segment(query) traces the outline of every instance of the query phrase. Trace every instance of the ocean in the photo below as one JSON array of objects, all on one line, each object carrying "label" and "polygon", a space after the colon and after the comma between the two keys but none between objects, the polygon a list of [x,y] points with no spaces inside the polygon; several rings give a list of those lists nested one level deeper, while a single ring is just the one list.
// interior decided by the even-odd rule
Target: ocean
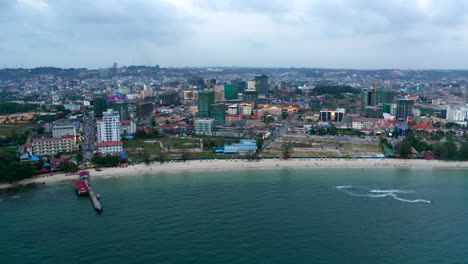
[{"label": "ocean", "polygon": [[216,172],[168,173],[130,177],[112,177],[91,179],[94,190],[102,196],[103,214],[95,213],[88,197],[77,197],[72,182],[62,182],[0,193],[0,263],[172,263],[353,263],[468,263],[468,170],[456,169],[278,169],[229,170]]}]

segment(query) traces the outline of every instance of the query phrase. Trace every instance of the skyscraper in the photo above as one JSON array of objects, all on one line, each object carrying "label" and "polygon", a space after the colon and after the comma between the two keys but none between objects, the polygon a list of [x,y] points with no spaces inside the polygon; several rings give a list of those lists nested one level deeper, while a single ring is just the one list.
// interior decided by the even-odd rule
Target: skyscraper
[{"label": "skyscraper", "polygon": [[404,121],[406,120],[407,116],[409,116],[413,114],[413,112],[414,100],[410,99],[398,99],[396,102],[396,110],[395,115],[397,120]]},{"label": "skyscraper", "polygon": [[395,99],[395,91],[386,89],[378,89],[376,90],[377,94],[376,103],[379,104],[390,104],[394,103]]},{"label": "skyscraper", "polygon": [[224,121],[225,119],[226,109],[226,105],[223,103],[216,103],[210,105],[210,111],[209,116],[215,119],[216,120],[220,120]]},{"label": "skyscraper", "polygon": [[238,97],[238,91],[235,86],[231,84],[232,85],[224,85],[224,96],[225,100],[230,100],[237,99]]},{"label": "skyscraper", "polygon": [[105,95],[98,95],[100,96],[95,96],[93,99],[94,116],[102,116],[103,112],[107,110],[107,99]]},{"label": "skyscraper", "polygon": [[268,94],[268,76],[264,75],[260,75],[262,76],[255,76],[255,88],[258,92],[259,97],[260,96],[264,96]]},{"label": "skyscraper", "polygon": [[103,142],[116,141],[120,141],[121,127],[120,121],[119,114],[111,109],[108,109],[105,113],[104,111],[102,119],[98,119],[96,124],[97,126],[97,139],[98,143]]},{"label": "skyscraper", "polygon": [[254,107],[256,107],[258,103],[258,91],[256,90],[246,90],[244,91],[243,92],[243,102],[248,103],[250,103],[254,105]]},{"label": "skyscraper", "polygon": [[361,110],[365,111],[365,107],[369,106],[373,106],[377,105],[377,94],[375,89],[371,88],[363,88],[361,91]]},{"label": "skyscraper", "polygon": [[128,104],[129,103],[124,100],[116,100],[112,101],[109,101],[108,104],[108,108],[111,109],[119,114],[120,121],[121,120],[129,120],[129,115]]},{"label": "skyscraper", "polygon": [[208,91],[204,90],[206,91],[199,91],[198,94],[198,116],[203,117],[209,117],[210,113],[210,105],[214,103],[215,101],[215,92],[213,91]]}]

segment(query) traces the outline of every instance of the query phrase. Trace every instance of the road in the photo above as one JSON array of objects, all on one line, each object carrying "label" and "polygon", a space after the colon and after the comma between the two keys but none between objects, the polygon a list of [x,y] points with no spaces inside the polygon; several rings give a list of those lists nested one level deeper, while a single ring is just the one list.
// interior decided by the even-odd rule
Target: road
[{"label": "road", "polygon": [[85,119],[83,123],[83,135],[84,139],[82,143],[82,148],[84,161],[91,161],[92,158],[94,154],[95,148],[95,122],[92,113],[89,117],[85,117]]}]

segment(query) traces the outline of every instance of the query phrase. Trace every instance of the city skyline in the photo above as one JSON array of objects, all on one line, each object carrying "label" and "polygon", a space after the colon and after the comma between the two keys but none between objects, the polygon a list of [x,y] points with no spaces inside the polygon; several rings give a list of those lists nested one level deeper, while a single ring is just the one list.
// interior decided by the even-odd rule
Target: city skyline
[{"label": "city skyline", "polygon": [[406,2],[397,0],[382,2],[360,0],[346,1],[266,1],[258,0],[252,1],[158,0],[80,1],[66,2],[51,0],[17,0],[0,2],[0,27],[4,33],[0,44],[1,68],[52,66],[68,68],[107,68],[113,61],[123,65],[140,65],[170,67],[215,67],[219,66],[260,67],[293,67],[349,69],[467,69],[464,59],[468,53],[468,20],[464,11],[468,5],[463,1],[445,1],[425,0]]}]

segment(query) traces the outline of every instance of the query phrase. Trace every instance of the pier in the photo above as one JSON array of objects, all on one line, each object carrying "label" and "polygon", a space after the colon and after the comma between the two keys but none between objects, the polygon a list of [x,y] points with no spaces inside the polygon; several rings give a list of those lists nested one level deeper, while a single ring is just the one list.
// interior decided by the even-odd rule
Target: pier
[{"label": "pier", "polygon": [[98,195],[94,192],[90,186],[89,177],[89,172],[85,171],[85,172],[79,172],[80,180],[75,182],[75,188],[77,192],[78,195],[88,194],[96,211],[101,212],[102,212],[102,206],[99,200]]}]

